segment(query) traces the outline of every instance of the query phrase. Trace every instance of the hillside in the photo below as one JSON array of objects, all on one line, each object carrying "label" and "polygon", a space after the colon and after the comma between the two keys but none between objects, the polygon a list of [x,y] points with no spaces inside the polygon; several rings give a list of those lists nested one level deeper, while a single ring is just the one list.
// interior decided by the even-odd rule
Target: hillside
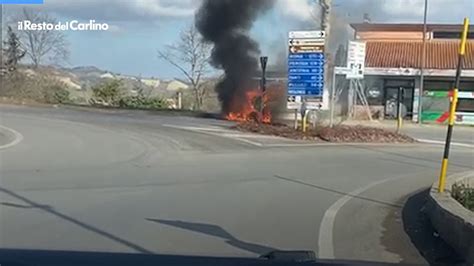
[{"label": "hillside", "polygon": [[138,90],[142,90],[144,94],[153,97],[162,97],[166,98],[175,96],[176,92],[180,90],[186,90],[190,87],[183,82],[178,80],[162,80],[154,78],[142,78],[133,76],[114,73],[100,69],[94,66],[85,66],[70,68],[64,68],[49,66],[42,66],[38,69],[34,69],[28,66],[24,66],[19,70],[31,76],[46,76],[54,78],[62,82],[70,93],[71,99],[87,103],[92,95],[92,88],[102,82],[113,79],[120,79],[122,83],[125,95],[136,95]]}]

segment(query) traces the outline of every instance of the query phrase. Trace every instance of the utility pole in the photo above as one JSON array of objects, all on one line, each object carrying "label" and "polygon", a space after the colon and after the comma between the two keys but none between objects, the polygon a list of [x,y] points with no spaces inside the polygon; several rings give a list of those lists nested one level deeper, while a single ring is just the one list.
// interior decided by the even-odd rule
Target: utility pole
[{"label": "utility pole", "polygon": [[6,74],[6,70],[4,67],[3,56],[3,6],[4,5],[0,4],[0,54],[1,52],[0,57],[0,76]]},{"label": "utility pole", "polygon": [[[330,67],[328,63],[332,58],[328,52],[327,47],[329,47],[330,41],[330,32],[331,26],[330,20],[332,8],[332,0],[319,0],[319,4],[321,12],[320,27],[321,31],[325,32],[325,51],[324,51],[326,59],[324,65],[324,81],[325,91],[330,93],[330,95],[333,95],[333,92],[328,89],[334,90],[335,86],[331,85],[335,83],[335,79],[333,79],[329,73]],[[331,102],[335,100],[330,96],[331,108],[335,109],[335,104]],[[334,67],[334,60],[332,60],[333,64]],[[333,110],[330,111],[333,112]],[[330,118],[333,119],[333,117]]]},{"label": "utility pole", "polygon": [[321,30],[326,32],[326,36],[328,36],[330,31],[330,17],[332,5],[332,0],[319,0],[319,5],[321,9],[321,19],[320,26]]},{"label": "utility pole", "polygon": [[418,98],[418,122],[421,126],[422,122],[423,101],[424,87],[424,75],[426,60],[426,44],[427,26],[428,4],[428,0],[425,0],[424,9],[423,35],[422,54],[421,60],[420,79],[420,86]]}]

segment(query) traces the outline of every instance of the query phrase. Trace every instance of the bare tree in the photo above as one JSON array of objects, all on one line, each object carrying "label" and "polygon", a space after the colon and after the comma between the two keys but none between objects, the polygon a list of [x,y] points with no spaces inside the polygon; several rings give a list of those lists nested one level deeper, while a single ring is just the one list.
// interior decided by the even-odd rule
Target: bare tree
[{"label": "bare tree", "polygon": [[15,71],[17,67],[18,62],[25,56],[26,52],[22,47],[21,43],[17,36],[9,25],[7,33],[7,40],[4,42],[5,46],[2,51],[2,70],[4,66],[4,71],[9,72]]},{"label": "bare tree", "polygon": [[[55,63],[67,60],[69,55],[68,44],[64,33],[60,31],[43,29],[45,30],[18,30],[17,33],[26,51],[26,55],[31,61],[34,67],[36,68],[47,60]],[[14,18],[14,21],[29,21],[32,23],[49,23],[56,24],[57,20],[46,13],[43,13],[39,11],[35,11],[25,8]]]},{"label": "bare tree", "polygon": [[211,50],[210,45],[203,40],[195,26],[191,25],[183,30],[180,35],[180,39],[174,44],[166,46],[164,50],[158,52],[159,57],[172,65],[180,71],[191,85],[194,95],[196,108],[201,109],[203,104],[203,100],[206,95],[207,91],[203,81],[209,70],[209,61]]}]

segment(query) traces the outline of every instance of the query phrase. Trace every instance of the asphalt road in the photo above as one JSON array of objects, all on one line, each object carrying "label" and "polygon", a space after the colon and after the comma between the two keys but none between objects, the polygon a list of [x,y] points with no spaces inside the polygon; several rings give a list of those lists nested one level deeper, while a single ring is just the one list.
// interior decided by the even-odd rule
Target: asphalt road
[{"label": "asphalt road", "polygon": [[[444,142],[446,138],[447,130],[447,125],[424,125],[420,127],[411,125],[401,130],[405,133],[424,140],[431,140],[440,142]],[[470,126],[455,126],[453,133],[453,139],[455,144],[462,145],[470,145],[474,147],[474,127]]]},{"label": "asphalt road", "polygon": [[[216,120],[151,114],[146,112],[81,111],[61,108],[36,108],[0,106],[0,124],[21,134],[23,139],[15,145],[0,150],[0,247],[11,249],[57,250],[184,255],[255,257],[273,250],[314,250],[320,257],[381,262],[426,263],[403,229],[402,210],[408,197],[429,187],[437,178],[442,149],[441,145],[418,144],[410,145],[337,145],[325,144],[313,145],[308,143],[234,132],[227,128],[231,123]],[[453,147],[449,172],[461,172],[473,169],[474,155],[472,147]]]}]

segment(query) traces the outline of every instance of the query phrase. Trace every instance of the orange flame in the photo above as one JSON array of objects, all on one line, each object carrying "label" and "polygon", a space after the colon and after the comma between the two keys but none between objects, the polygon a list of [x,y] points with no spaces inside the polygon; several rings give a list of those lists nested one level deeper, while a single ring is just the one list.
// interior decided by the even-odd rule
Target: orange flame
[{"label": "orange flame", "polygon": [[[272,116],[270,112],[267,107],[269,100],[268,94],[264,92],[263,97],[261,90],[250,90],[245,93],[243,100],[239,101],[239,97],[235,97],[234,101],[232,104],[231,109],[232,111],[228,113],[226,117],[228,120],[241,122],[248,121],[261,121],[264,123],[272,123]],[[263,116],[260,112],[260,110],[256,110],[257,103],[261,97],[263,98]]]}]

